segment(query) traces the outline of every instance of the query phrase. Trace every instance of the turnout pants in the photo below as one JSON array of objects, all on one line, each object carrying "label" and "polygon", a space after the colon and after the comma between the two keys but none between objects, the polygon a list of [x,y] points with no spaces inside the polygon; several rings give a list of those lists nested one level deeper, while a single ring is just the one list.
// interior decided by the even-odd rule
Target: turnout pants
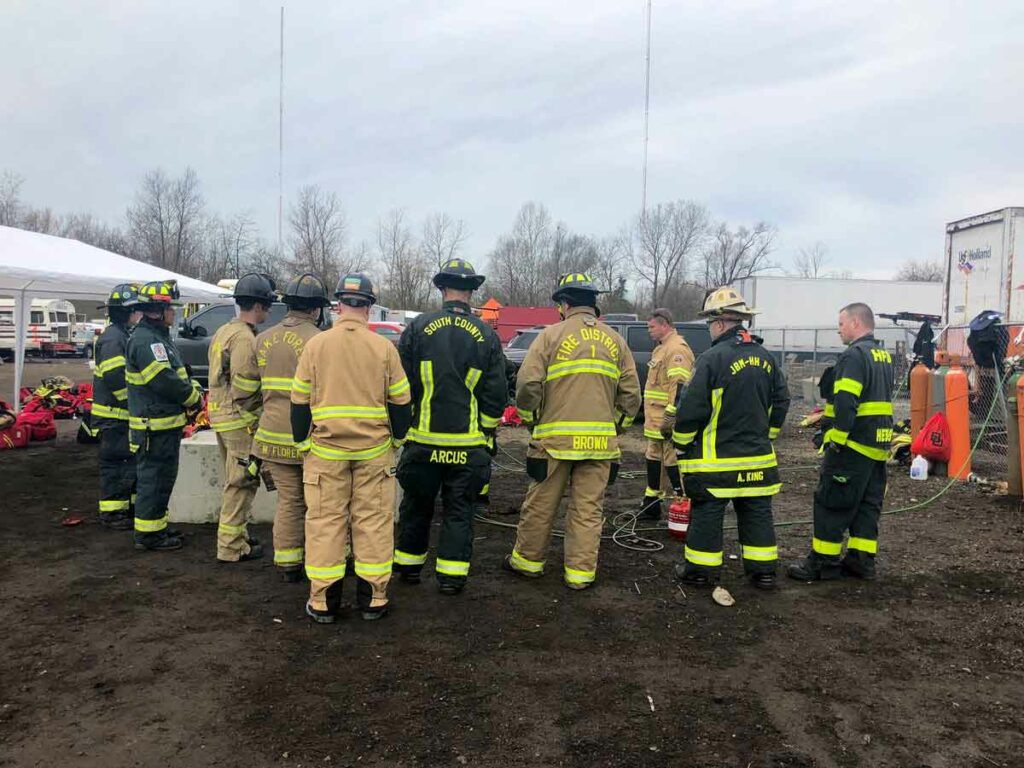
[{"label": "turnout pants", "polygon": [[277,501],[273,527],[274,565],[287,570],[301,568],[304,562],[304,534],[306,511],[303,483],[303,464],[287,464],[275,462],[265,462],[264,466],[269,470],[277,489]]},{"label": "turnout pants", "polygon": [[129,445],[129,431],[128,422],[111,426],[106,426],[100,430],[99,460],[100,482],[99,512],[101,516],[120,517],[131,516],[137,484],[135,455],[131,451]]},{"label": "turnout pants", "polygon": [[426,561],[436,496],[440,493],[442,504],[442,522],[437,547],[435,570],[439,581],[464,585],[468,576],[473,545],[473,524],[474,506],[490,478],[490,457],[484,448],[445,449],[411,442],[406,444],[398,469],[398,478],[404,492],[400,510],[398,542],[394,557],[397,570],[418,575]]},{"label": "turnout pants", "polygon": [[317,610],[336,610],[340,604],[342,580],[346,574],[347,539],[351,528],[354,567],[357,578],[357,606],[362,609],[387,605],[387,590],[393,564],[395,475],[394,456],[390,450],[382,456],[362,461],[339,461],[324,459],[311,454],[306,457],[303,468],[303,487],[307,510],[305,522],[305,570],[310,582],[310,605]]},{"label": "turnout pants", "polygon": [[142,433],[142,442],[136,451],[137,485],[137,494],[134,519],[136,540],[142,543],[164,535],[167,527],[167,510],[169,501],[178,473],[180,446],[182,435],[181,428],[161,431],[149,431]]},{"label": "turnout pants", "polygon": [[251,476],[244,467],[238,463],[239,458],[248,462],[251,453],[252,437],[247,428],[215,433],[220,451],[224,481],[217,539],[217,559],[225,561],[238,561],[241,556],[249,553],[247,525],[250,515],[253,499],[259,487],[259,478]]},{"label": "turnout pants", "polygon": [[814,496],[814,533],[811,550],[819,560],[835,563],[842,552],[844,536],[848,529],[847,551],[874,558],[877,551],[879,520],[887,482],[887,470],[885,462],[871,459],[845,447],[837,451],[826,449],[819,483]]},{"label": "turnout pants", "polygon": [[749,575],[775,572],[778,556],[770,496],[737,497],[732,499],[716,498],[688,481],[686,490],[692,499],[691,516],[684,552],[686,571],[703,573],[713,580],[718,577],[723,561],[723,522],[726,506],[731,501],[736,512],[744,572]]},{"label": "turnout pants", "polygon": [[539,574],[543,572],[554,523],[566,486],[570,485],[565,527],[564,560],[564,579],[571,584],[589,584],[595,580],[603,517],[603,499],[610,477],[612,462],[607,460],[564,461],[547,458],[527,458],[527,472],[532,479],[521,509],[516,541],[511,557],[511,566],[520,571]]},{"label": "turnout pants", "polygon": [[645,492],[645,498],[664,498],[669,488],[674,489],[681,488],[681,481],[675,447],[671,440],[657,440],[648,438],[646,454],[647,486]]}]

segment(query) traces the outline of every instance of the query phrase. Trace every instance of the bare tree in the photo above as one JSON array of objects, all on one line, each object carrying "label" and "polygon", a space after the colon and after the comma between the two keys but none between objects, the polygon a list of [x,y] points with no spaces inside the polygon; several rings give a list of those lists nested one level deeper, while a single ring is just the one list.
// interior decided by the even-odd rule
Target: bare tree
[{"label": "bare tree", "polygon": [[70,238],[105,250],[124,255],[128,254],[130,249],[127,235],[121,229],[98,220],[88,213],[67,215],[60,218],[58,234],[62,237]]},{"label": "bare tree", "polygon": [[794,264],[798,276],[806,278],[816,278],[824,276],[823,271],[825,264],[829,261],[827,248],[823,242],[818,241],[809,247],[801,248],[799,252],[794,258]]},{"label": "bare tree", "polygon": [[44,234],[56,235],[60,234],[61,224],[60,218],[50,207],[44,208],[23,208],[17,226],[23,230]]},{"label": "bare tree", "polygon": [[396,208],[379,220],[377,231],[377,249],[383,272],[383,303],[396,308],[418,310],[425,308],[430,300],[430,277],[433,269],[432,254],[418,247],[405,220],[405,211]]},{"label": "bare tree", "polygon": [[778,265],[770,261],[769,257],[772,252],[777,231],[773,226],[764,222],[758,222],[751,230],[741,225],[734,231],[725,223],[719,225],[712,236],[710,245],[705,252],[704,285],[709,288],[717,286],[729,285],[735,281],[777,268]]},{"label": "bare tree", "polygon": [[938,260],[907,260],[898,270],[895,279],[905,281],[936,282],[941,282],[945,280],[946,271],[944,265]]},{"label": "bare tree", "polygon": [[227,276],[240,277],[251,258],[253,252],[258,244],[258,237],[255,223],[246,212],[225,220],[217,216],[211,217],[208,224],[207,244],[200,269],[200,278],[209,282],[215,282]]},{"label": "bare tree", "polygon": [[452,219],[447,213],[437,213],[428,216],[423,225],[420,247],[429,260],[440,269],[445,263],[459,256],[466,239],[464,221]]},{"label": "bare tree", "polygon": [[694,202],[681,200],[673,203],[660,204],[638,216],[634,227],[633,248],[631,255],[632,264],[642,279],[650,285],[650,300],[653,306],[663,305],[666,293],[686,277],[691,258],[700,248],[707,238],[710,218],[706,208]]},{"label": "bare tree", "polygon": [[289,211],[289,223],[291,230],[290,242],[292,251],[291,268],[297,272],[309,272],[319,276],[327,286],[335,286],[341,274],[350,270],[350,265],[342,263],[347,230],[344,212],[340,202],[334,192],[326,192],[313,184],[300,188],[298,199]]},{"label": "bare tree", "polygon": [[5,170],[0,177],[0,226],[16,227],[20,225],[21,209],[20,191],[25,179],[11,170]]},{"label": "bare tree", "polygon": [[127,219],[132,251],[136,258],[183,274],[191,274],[198,266],[205,242],[205,205],[200,189],[198,177],[193,169],[187,167],[182,176],[172,180],[160,169],[147,173],[136,195],[135,203],[127,209]]},{"label": "bare tree", "polygon": [[[268,275],[276,282],[278,289],[283,290],[287,282],[293,275],[289,274],[286,261],[280,255],[275,248],[261,241],[256,241],[253,247],[248,250],[245,261],[241,265],[241,273],[256,272]],[[329,294],[333,292],[335,285],[327,286]]]},{"label": "bare tree", "polygon": [[491,291],[507,304],[534,305],[546,303],[551,288],[549,276],[550,268],[548,261],[551,254],[553,239],[551,216],[543,205],[532,202],[523,205],[517,214],[511,233],[500,236],[494,250],[489,257],[490,269],[494,276],[489,282]]}]

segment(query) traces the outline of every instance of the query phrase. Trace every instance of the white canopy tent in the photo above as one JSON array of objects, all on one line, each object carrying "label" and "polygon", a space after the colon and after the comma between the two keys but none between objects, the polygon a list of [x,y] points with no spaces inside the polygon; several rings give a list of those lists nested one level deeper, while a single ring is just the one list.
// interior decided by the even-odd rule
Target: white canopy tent
[{"label": "white canopy tent", "polygon": [[15,350],[14,404],[16,409],[20,409],[18,394],[21,386],[24,362],[26,335],[32,298],[49,298],[105,300],[115,284],[127,282],[146,282],[170,279],[176,280],[183,300],[191,302],[210,302],[226,294],[222,288],[73,240],[0,226],[0,296],[14,298]]}]

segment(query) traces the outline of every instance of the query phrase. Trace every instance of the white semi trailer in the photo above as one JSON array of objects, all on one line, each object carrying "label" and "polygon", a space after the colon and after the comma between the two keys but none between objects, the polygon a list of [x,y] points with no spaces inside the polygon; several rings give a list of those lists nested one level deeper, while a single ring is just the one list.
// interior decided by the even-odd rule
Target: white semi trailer
[{"label": "white semi trailer", "polygon": [[945,276],[942,313],[945,321],[953,325],[964,325],[985,309],[1003,313],[1005,324],[1024,322],[1024,207],[1010,207],[954,221],[946,225]]}]

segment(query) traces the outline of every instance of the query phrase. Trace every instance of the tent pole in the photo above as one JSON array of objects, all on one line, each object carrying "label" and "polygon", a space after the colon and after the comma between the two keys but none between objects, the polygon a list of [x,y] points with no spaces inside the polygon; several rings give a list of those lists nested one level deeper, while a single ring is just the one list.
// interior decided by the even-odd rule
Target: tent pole
[{"label": "tent pole", "polygon": [[20,413],[21,407],[19,395],[23,378],[23,373],[27,327],[30,317],[31,303],[26,296],[26,288],[21,288],[20,295],[15,296],[14,303],[15,337],[14,404],[15,414]]}]

